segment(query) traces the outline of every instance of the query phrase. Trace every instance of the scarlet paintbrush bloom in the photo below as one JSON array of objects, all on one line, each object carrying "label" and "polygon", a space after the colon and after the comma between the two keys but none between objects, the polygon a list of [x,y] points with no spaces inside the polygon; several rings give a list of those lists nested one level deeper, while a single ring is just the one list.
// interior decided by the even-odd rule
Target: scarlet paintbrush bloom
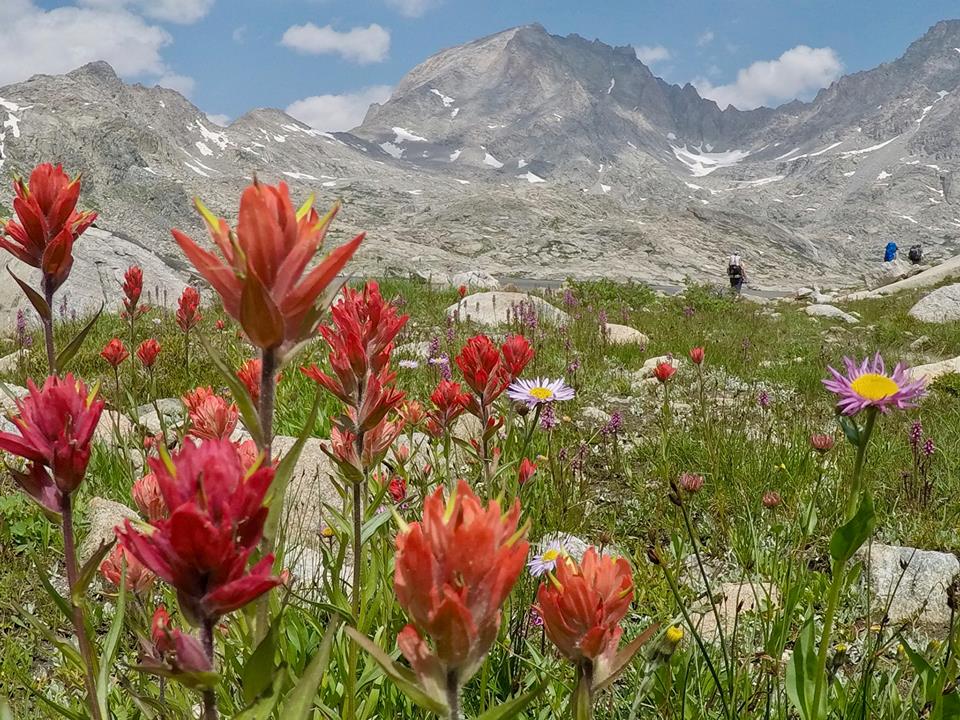
[{"label": "scarlet paintbrush bloom", "polygon": [[329,226],[339,207],[335,205],[322,219],[308,202],[297,212],[291,203],[287,185],[282,182],[276,187],[254,181],[241,196],[237,229],[233,232],[224,219],[215,217],[198,199],[195,204],[205,221],[209,232],[222,257],[200,248],[194,241],[178,230],[173,231],[174,237],[188,258],[222,298],[225,312],[239,322],[255,347],[266,349],[295,344],[310,336],[320,316],[319,301],[325,290],[354,254],[363,238],[362,234],[332,252],[309,272],[304,272],[321,246]]},{"label": "scarlet paintbrush bloom", "polygon": [[458,294],[461,300],[467,295],[468,289],[466,285],[459,285],[457,289]]},{"label": "scarlet paintbrush bloom", "polygon": [[67,279],[73,264],[72,248],[75,241],[96,219],[97,213],[76,212],[76,207],[80,191],[80,177],[71,180],[60,165],[41,164],[32,171],[28,184],[18,178],[14,182],[13,208],[18,220],[9,220],[0,235],[0,246],[25,263],[42,271],[45,291],[52,293]]},{"label": "scarlet paintbrush bloom", "polygon": [[116,368],[129,357],[129,353],[122,341],[117,338],[112,338],[101,352],[100,355],[106,362],[114,368]]},{"label": "scarlet paintbrush bloom", "polygon": [[128,268],[124,275],[124,280],[122,284],[122,288],[124,295],[123,305],[126,313],[131,317],[135,317],[137,313],[137,307],[142,293],[143,285],[143,274],[142,269],[135,265]]},{"label": "scarlet paintbrush bloom", "polygon": [[512,335],[501,347],[504,363],[510,374],[512,381],[521,375],[523,371],[534,356],[534,351],[525,337],[521,335]]},{"label": "scarlet paintbrush bloom", "polygon": [[456,363],[460,369],[468,386],[474,391],[476,397],[471,399],[470,412],[480,417],[483,409],[487,407],[503,393],[511,381],[511,372],[502,360],[500,351],[487,336],[482,334],[470,338],[455,359]]},{"label": "scarlet paintbrush bloom", "polygon": [[144,368],[149,369],[153,367],[160,352],[161,348],[160,344],[153,338],[149,338],[141,343],[137,349],[136,354]]},{"label": "scarlet paintbrush bloom", "polygon": [[280,583],[271,573],[274,555],[267,555],[248,570],[247,561],[261,539],[268,510],[263,501],[275,473],[271,466],[245,472],[237,448],[227,440],[209,440],[197,445],[186,442],[180,452],[170,458],[148,460],[170,513],[170,518],[153,521],[146,530],[128,520],[117,532],[121,544],[164,581],[176,588],[180,608],[189,621],[196,625],[214,624],[221,616],[242,607]]},{"label": "scarlet paintbrush bloom", "polygon": [[426,417],[426,413],[421,403],[415,400],[409,400],[402,403],[398,409],[398,413],[404,423],[408,427],[416,427],[420,425]]},{"label": "scarlet paintbrush bloom", "polygon": [[28,495],[45,508],[57,513],[61,512],[64,496],[75,491],[84,478],[91,452],[91,442],[104,406],[104,401],[70,373],[63,378],[49,376],[39,390],[31,379],[27,381],[28,394],[23,400],[17,400],[17,413],[10,418],[20,433],[0,432],[0,449],[25,459],[29,464],[27,472],[10,470],[14,479]]},{"label": "scarlet paintbrush bloom", "polygon": [[125,564],[126,570],[126,588],[136,593],[141,593],[148,589],[155,579],[155,575],[124,548],[118,545],[114,547],[105,560],[100,564],[99,569],[104,578],[115,587],[119,587]]},{"label": "scarlet paintbrush bloom", "polygon": [[[244,362],[244,363],[236,373],[237,378],[243,383],[255,407],[259,407],[261,385],[262,361],[257,358],[253,358]],[[275,382],[279,383],[283,376],[279,372],[275,377]]]},{"label": "scarlet paintbrush bloom", "polygon": [[178,308],[176,314],[177,323],[182,332],[188,332],[198,324],[203,317],[199,311],[200,296],[197,290],[191,286],[185,286],[182,294],[178,302]]},{"label": "scarlet paintbrush bloom", "polygon": [[393,476],[390,480],[388,486],[388,492],[395,503],[401,503],[406,499],[407,491],[407,482],[402,476]]},{"label": "scarlet paintbrush bloom", "polygon": [[468,393],[462,392],[461,387],[458,383],[448,380],[441,380],[437,387],[431,395],[431,401],[433,407],[428,414],[428,430],[435,436],[440,436],[452,430],[454,421],[467,410],[471,399]]},{"label": "scarlet paintbrush bloom", "polygon": [[222,319],[218,319],[215,324],[216,329],[221,332],[225,330],[226,326],[224,321]]},{"label": "scarlet paintbrush bloom", "polygon": [[705,351],[703,347],[693,347],[689,352],[689,355],[692,362],[696,365],[700,365],[703,363],[705,355]]},{"label": "scarlet paintbrush bloom", "polygon": [[446,503],[439,489],[424,501],[423,520],[403,527],[396,540],[395,591],[399,602],[412,621],[398,635],[399,648],[413,668],[426,693],[444,704],[451,683],[461,688],[474,673],[496,640],[501,620],[501,607],[523,570],[529,546],[525,538],[526,527],[518,529],[521,505],[516,500],[507,513],[493,500],[485,507],[463,480]]},{"label": "scarlet paintbrush bloom", "polygon": [[131,493],[135,503],[142,514],[150,521],[158,520],[169,516],[169,511],[161,493],[156,477],[153,473],[149,473],[133,483]]},{"label": "scarlet paintbrush bloom", "polygon": [[[323,451],[329,456],[343,469],[348,470],[352,468],[351,474],[359,478],[364,468],[373,468],[379,465],[394,442],[402,433],[404,426],[402,420],[391,421],[384,419],[370,430],[364,433],[362,451],[358,454],[356,443],[357,435],[351,431],[335,423],[330,431],[331,447],[321,446]],[[352,418],[353,412],[352,408],[347,408],[347,415]]]},{"label": "scarlet paintbrush bloom", "polygon": [[184,674],[191,675],[211,673],[213,669],[211,662],[198,639],[172,627],[168,613],[164,606],[159,606],[154,613],[151,625],[151,639],[153,646],[143,666],[149,670],[161,671],[161,675],[172,674],[178,676]]},{"label": "scarlet paintbrush bloom", "polygon": [[671,361],[665,361],[657,364],[653,372],[655,378],[662,384],[664,384],[669,381],[676,372],[677,369]]},{"label": "scarlet paintbrush bloom", "polygon": [[537,471],[537,466],[527,458],[524,458],[519,465],[518,474],[518,482],[521,487],[528,482]]},{"label": "scarlet paintbrush bloom", "polygon": [[183,401],[188,410],[189,428],[188,435],[201,439],[216,439],[229,438],[236,428],[239,416],[238,407],[215,394],[208,388],[198,388],[183,397]]},{"label": "scarlet paintbrush bloom", "polygon": [[629,564],[625,559],[599,555],[592,546],[585,553],[579,566],[570,556],[557,563],[554,576],[540,586],[537,595],[537,609],[543,619],[546,635],[563,655],[576,663],[587,661],[592,662],[594,675],[601,678],[609,670],[616,655],[622,631],[620,624],[628,611],[633,595],[633,581]]}]

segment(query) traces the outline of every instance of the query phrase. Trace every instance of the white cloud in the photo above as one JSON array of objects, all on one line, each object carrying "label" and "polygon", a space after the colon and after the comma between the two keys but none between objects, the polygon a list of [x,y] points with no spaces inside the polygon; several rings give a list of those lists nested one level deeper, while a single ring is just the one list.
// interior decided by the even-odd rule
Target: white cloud
[{"label": "white cloud", "polygon": [[360,125],[371,103],[384,103],[391,95],[392,87],[385,85],[365,87],[355,92],[340,94],[329,94],[309,97],[292,103],[286,110],[288,114],[320,131],[345,131]]},{"label": "white cloud", "polygon": [[831,48],[811,48],[802,44],[784,52],[777,60],[756,62],[740,70],[734,83],[716,86],[706,79],[698,78],[692,82],[702,96],[715,100],[721,108],[731,105],[740,109],[750,109],[765,105],[772,105],[791,100],[828,85],[842,74],[843,65],[837,53]]},{"label": "white cloud", "polygon": [[192,95],[195,85],[194,79],[190,77],[174,73],[168,73],[157,79],[155,85],[173,90],[188,98]]},{"label": "white cloud", "polygon": [[671,54],[668,49],[661,45],[655,46],[639,46],[635,47],[636,57],[643,63],[647,65],[651,65],[671,58]]},{"label": "white cloud", "polygon": [[710,44],[714,40],[715,36],[711,30],[707,30],[699,35],[696,41],[697,47],[703,47]]},{"label": "white cloud", "polygon": [[420,17],[428,10],[439,5],[442,0],[386,0],[387,5],[395,9],[407,17]]},{"label": "white cloud", "polygon": [[79,5],[110,10],[119,10],[128,8],[135,12],[160,21],[182,24],[192,24],[206,16],[213,7],[215,0],[80,0]]},{"label": "white cloud", "polygon": [[239,44],[243,44],[245,42],[247,30],[247,26],[243,25],[236,28],[232,31],[232,37],[233,41]]},{"label": "white cloud", "polygon": [[386,59],[390,46],[390,32],[377,24],[372,24],[367,27],[356,27],[344,32],[337,31],[330,25],[319,27],[309,22],[303,25],[292,26],[286,30],[281,41],[282,45],[307,54],[338,54],[347,60],[362,64],[380,62]]},{"label": "white cloud", "polygon": [[227,127],[230,123],[231,119],[230,116],[223,114],[211,114],[207,113],[206,115],[209,120],[221,127]]},{"label": "white cloud", "polygon": [[[126,77],[153,78],[172,77],[171,71],[161,56],[161,49],[173,42],[167,31],[125,10],[116,8],[67,6],[48,10],[41,9],[28,0],[0,0],[0,25],[4,30],[3,60],[0,64],[0,85],[21,81],[35,74],[60,74],[96,60],[104,60],[112,65],[119,75]],[[179,75],[180,88],[187,81]]]}]

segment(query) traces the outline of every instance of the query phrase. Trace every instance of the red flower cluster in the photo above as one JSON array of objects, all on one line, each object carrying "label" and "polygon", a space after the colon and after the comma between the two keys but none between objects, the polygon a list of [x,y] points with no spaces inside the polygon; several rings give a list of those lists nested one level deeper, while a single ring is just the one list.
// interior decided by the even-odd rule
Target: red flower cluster
[{"label": "red flower cluster", "polygon": [[428,412],[427,429],[435,437],[440,437],[451,431],[457,418],[467,410],[471,400],[469,393],[463,392],[459,383],[442,379],[430,397],[433,408]]},{"label": "red flower cluster", "polygon": [[198,199],[195,204],[223,258],[201,248],[190,238],[178,230],[173,231],[174,237],[188,258],[222,298],[225,311],[238,321],[253,344],[261,349],[276,348],[285,343],[292,345],[310,336],[319,317],[318,299],[353,255],[363,238],[362,234],[333,252],[306,274],[305,270],[321,246],[329,226],[339,207],[335,206],[322,219],[308,201],[298,212],[292,206],[287,185],[282,183],[275,187],[255,182],[243,191],[240,203],[238,224],[234,233],[224,219],[215,217]]},{"label": "red flower cluster", "polygon": [[141,563],[122,546],[116,545],[104,561],[100,564],[99,569],[104,578],[115,587],[119,587],[123,575],[124,565],[126,571],[125,584],[127,589],[137,593],[141,593],[149,588],[155,579],[155,575]]},{"label": "red flower cluster", "polygon": [[68,278],[73,263],[72,248],[75,241],[96,219],[97,213],[76,212],[76,207],[80,191],[80,177],[71,180],[60,165],[42,164],[33,169],[27,184],[18,178],[14,182],[15,197],[12,205],[19,221],[9,220],[0,235],[0,246],[25,263],[42,271],[44,288],[52,293]]},{"label": "red flower cluster", "polygon": [[[262,366],[262,361],[258,358],[247,359],[236,373],[237,378],[243,383],[255,407],[259,407],[260,401]],[[283,377],[279,372],[275,377],[275,382],[279,383]]]},{"label": "red flower cluster", "polygon": [[586,551],[580,565],[568,558],[557,563],[554,577],[540,586],[537,596],[537,609],[543,620],[546,634],[564,656],[578,664],[588,660],[592,665],[595,679],[598,683],[614,666],[622,630],[620,623],[626,615],[633,597],[633,581],[629,564],[625,559],[599,555],[592,546]]},{"label": "red flower cluster", "polygon": [[29,462],[27,472],[11,469],[12,477],[30,497],[47,510],[58,513],[62,512],[64,497],[75,491],[84,478],[91,452],[91,442],[104,406],[104,401],[96,397],[96,392],[89,392],[81,381],[68,374],[63,378],[49,376],[39,390],[32,380],[28,380],[28,395],[17,403],[18,413],[10,418],[20,433],[0,432],[0,448]]},{"label": "red flower cluster", "polygon": [[143,288],[143,274],[142,269],[135,265],[128,268],[124,275],[124,280],[122,284],[122,288],[124,296],[123,305],[126,316],[132,319],[135,319],[146,312],[149,308],[139,305],[139,301],[141,297]]},{"label": "red flower cluster", "polygon": [[501,619],[501,607],[523,569],[529,546],[525,539],[526,527],[518,528],[520,506],[517,500],[506,514],[494,500],[485,507],[465,482],[461,482],[446,504],[440,489],[425,500],[422,521],[405,526],[397,538],[395,589],[398,601],[413,621],[398,634],[398,645],[416,673],[426,692],[443,704],[450,677],[462,687],[476,670],[496,639]]},{"label": "red flower cluster", "polygon": [[702,346],[692,347],[689,352],[690,360],[696,365],[700,365],[703,363],[705,356],[705,350]]},{"label": "red flower cluster", "polygon": [[103,349],[100,354],[101,358],[114,368],[116,368],[129,357],[129,352],[121,340],[113,337]]},{"label": "red flower cluster", "polygon": [[143,665],[145,669],[155,671],[162,675],[173,675],[187,684],[205,685],[203,675],[213,673],[213,667],[199,640],[171,626],[169,615],[164,606],[159,606],[154,613],[151,625],[151,640],[153,645]]},{"label": "red flower cluster", "polygon": [[210,387],[198,387],[183,396],[182,400],[186,408],[190,425],[188,435],[200,439],[228,439],[236,428],[239,416],[238,407],[215,394]]},{"label": "red flower cluster", "polygon": [[678,370],[672,361],[664,361],[658,363],[655,367],[653,373],[654,377],[662,384],[667,383]]},{"label": "red flower cluster", "polygon": [[137,349],[136,354],[144,368],[151,369],[155,363],[158,356],[161,350],[160,344],[154,338],[149,338],[141,343]]},{"label": "red flower cluster", "polygon": [[511,336],[500,349],[485,335],[481,334],[470,338],[455,359],[467,384],[476,395],[471,398],[468,410],[479,418],[483,419],[484,412],[506,389],[513,380],[520,375],[533,357],[534,353],[527,340],[521,335]]},{"label": "red flower cluster", "polygon": [[528,459],[527,458],[523,458],[519,466],[518,473],[518,483],[521,487],[529,481],[537,471],[537,465]]},{"label": "red flower cluster", "polygon": [[169,518],[156,520],[145,530],[127,520],[123,529],[117,531],[120,543],[158,576],[176,588],[180,607],[187,619],[195,625],[214,623],[222,616],[247,604],[280,583],[271,573],[274,558],[269,554],[248,570],[247,563],[261,537],[268,510],[263,501],[274,475],[273,467],[262,467],[246,472],[237,448],[226,440],[208,440],[199,445],[186,443],[178,454],[163,460],[150,458],[149,463],[170,514]]},{"label": "red flower cluster", "polygon": [[198,324],[203,317],[199,311],[200,297],[199,293],[194,287],[187,285],[184,289],[182,294],[178,302],[178,308],[176,314],[177,323],[182,332],[188,332]]},{"label": "red flower cluster", "polygon": [[150,522],[169,517],[169,511],[163,498],[156,476],[152,472],[134,482],[131,491],[132,496],[139,510]]}]

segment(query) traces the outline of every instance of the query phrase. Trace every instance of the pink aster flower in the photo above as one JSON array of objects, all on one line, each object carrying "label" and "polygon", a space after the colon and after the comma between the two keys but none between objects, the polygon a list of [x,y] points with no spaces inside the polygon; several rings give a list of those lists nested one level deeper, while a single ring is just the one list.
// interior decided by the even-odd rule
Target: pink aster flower
[{"label": "pink aster flower", "polygon": [[867,408],[876,408],[882,412],[887,412],[892,408],[903,409],[916,406],[917,402],[925,393],[925,383],[924,379],[912,380],[907,373],[907,369],[902,363],[898,363],[891,374],[887,374],[883,358],[877,353],[873,359],[864,359],[859,365],[849,358],[844,358],[845,374],[839,372],[830,366],[828,370],[832,377],[823,380],[824,386],[838,396],[837,409],[845,415],[852,416]]},{"label": "pink aster flower", "polygon": [[506,389],[511,400],[526,403],[530,408],[541,404],[573,399],[575,392],[561,379],[550,380],[546,378],[536,378],[532,380],[517,379]]}]

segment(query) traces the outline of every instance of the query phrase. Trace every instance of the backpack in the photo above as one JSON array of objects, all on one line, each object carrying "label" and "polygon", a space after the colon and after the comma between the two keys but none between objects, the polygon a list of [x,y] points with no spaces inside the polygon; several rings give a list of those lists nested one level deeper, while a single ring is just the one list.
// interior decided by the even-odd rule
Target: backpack
[{"label": "backpack", "polygon": [[915,263],[919,263],[922,258],[922,247],[919,245],[913,245],[909,251],[908,256],[911,261]]},{"label": "backpack", "polygon": [[742,278],[743,273],[740,263],[740,258],[737,254],[730,257],[730,258],[727,270],[728,276],[732,279]]}]

